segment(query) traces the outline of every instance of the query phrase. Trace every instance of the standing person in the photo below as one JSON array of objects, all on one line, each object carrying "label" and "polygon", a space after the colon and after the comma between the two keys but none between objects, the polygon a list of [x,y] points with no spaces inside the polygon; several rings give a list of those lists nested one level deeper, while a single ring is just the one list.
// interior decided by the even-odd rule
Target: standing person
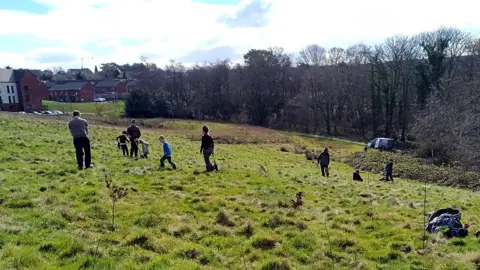
[{"label": "standing person", "polygon": [[172,158],[172,150],[169,144],[163,135],[162,134],[159,138],[160,143],[162,143],[164,153],[160,161],[160,167],[163,168],[164,168],[165,164],[164,165],[165,160],[167,160],[174,170],[175,169],[177,168],[175,164],[173,163]]},{"label": "standing person", "polygon": [[118,146],[119,150],[121,147],[124,156],[128,156],[129,154],[128,145],[127,147],[127,142],[129,142],[127,135],[128,137],[128,135],[126,131],[123,131],[121,135],[117,137]]},{"label": "standing person", "polygon": [[71,134],[73,138],[73,142],[76,152],[77,165],[79,170],[83,170],[83,166],[84,164],[86,169],[94,167],[91,164],[91,154],[90,141],[88,137],[89,132],[88,128],[88,124],[86,120],[80,117],[80,112],[76,110],[73,113],[73,118],[68,124],[69,129]]},{"label": "standing person", "polygon": [[326,176],[329,177],[329,170],[330,156],[328,150],[328,148],[325,148],[323,152],[318,156],[317,161],[319,164],[321,168],[322,176]]},{"label": "standing person", "polygon": [[210,161],[210,156],[215,153],[214,152],[214,142],[212,137],[210,136],[208,127],[203,125],[202,130],[203,134],[202,138],[201,143],[200,153],[203,153],[205,163],[207,172],[212,172],[214,169],[214,167]]},{"label": "standing person", "polygon": [[134,119],[131,120],[131,125],[127,128],[127,132],[130,138],[131,147],[130,152],[130,157],[132,157],[135,155],[136,159],[138,156],[138,140],[141,136],[141,133],[139,128],[136,124],[136,120]]},{"label": "standing person", "polygon": [[142,145],[142,152],[140,156],[142,158],[148,159],[149,149],[149,143],[142,139],[139,139],[138,142],[139,145]]},{"label": "standing person", "polygon": [[391,159],[389,159],[385,167],[385,180],[388,181],[394,181],[393,178],[393,160]]}]

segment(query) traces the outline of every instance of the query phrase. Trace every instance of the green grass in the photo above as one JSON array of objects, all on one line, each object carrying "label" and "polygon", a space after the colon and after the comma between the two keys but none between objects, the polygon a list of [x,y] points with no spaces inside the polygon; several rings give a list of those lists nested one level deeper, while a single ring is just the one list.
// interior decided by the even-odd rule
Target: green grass
[{"label": "green grass", "polygon": [[[152,144],[150,160],[133,160],[122,157],[116,148],[115,138],[123,128],[91,125],[91,138],[95,169],[77,172],[73,146],[64,121],[47,118],[25,117],[0,114],[0,171],[0,269],[91,269],[96,256],[95,269],[330,269],[333,262],[336,269],[478,269],[480,260],[479,240],[470,235],[464,239],[446,239],[439,235],[429,235],[427,249],[422,251],[423,221],[423,187],[421,183],[399,179],[394,183],[377,182],[378,175],[364,173],[365,183],[351,182],[352,168],[339,161],[361,150],[361,146],[335,141],[306,138],[251,128],[216,124],[211,133],[238,138],[218,145],[216,155],[221,171],[207,175],[203,173],[202,158],[199,154],[199,143],[192,138],[201,123],[175,121],[177,127],[145,130],[143,137]],[[471,225],[472,231],[480,230],[480,196],[472,191],[429,185],[428,210],[450,206],[461,208],[463,221]],[[317,167],[302,155],[280,151],[280,147],[291,149],[298,147],[317,150],[327,146],[331,149],[334,161],[331,168],[332,178],[322,178]],[[118,185],[128,189],[128,195],[116,204],[116,232],[111,232],[111,202],[104,181],[105,174]],[[161,148],[155,139],[161,134],[166,135],[174,150],[174,160],[180,168],[176,171],[158,169]],[[304,206],[296,211],[289,206],[297,191],[304,191]],[[235,134],[242,128],[244,132],[241,137]],[[368,215],[372,208],[370,197],[373,203],[373,215]]]},{"label": "green grass", "polygon": [[42,103],[48,110],[58,110],[66,113],[70,113],[74,111],[74,110],[78,110],[84,114],[90,114],[98,116],[113,116],[118,117],[124,113],[124,101],[97,103],[93,102],[77,103],[68,103],[43,100]]}]

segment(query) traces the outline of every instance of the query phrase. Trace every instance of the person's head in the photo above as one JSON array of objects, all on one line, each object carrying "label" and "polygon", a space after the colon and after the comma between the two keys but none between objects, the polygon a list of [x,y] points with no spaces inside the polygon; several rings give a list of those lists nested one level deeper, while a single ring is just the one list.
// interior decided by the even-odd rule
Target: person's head
[{"label": "person's head", "polygon": [[124,135],[127,135],[128,134],[127,131],[122,131],[123,136]]},{"label": "person's head", "polygon": [[356,174],[360,173],[359,169],[357,169],[356,168],[355,173],[358,173]]},{"label": "person's head", "polygon": [[131,119],[130,123],[133,125],[136,125],[136,120],[135,119]]},{"label": "person's head", "polygon": [[73,113],[73,117],[80,117],[81,114],[80,113],[78,110],[75,110]]},{"label": "person's head", "polygon": [[324,152],[328,152],[328,148],[324,148]]},{"label": "person's head", "polygon": [[207,126],[203,126],[202,129],[203,134],[208,134],[209,132],[209,128]]},{"label": "person's head", "polygon": [[159,137],[159,141],[162,143],[166,142],[165,141],[165,137],[162,135],[160,136]]},{"label": "person's head", "polygon": [[392,159],[388,159],[388,163],[393,163],[393,160]]}]

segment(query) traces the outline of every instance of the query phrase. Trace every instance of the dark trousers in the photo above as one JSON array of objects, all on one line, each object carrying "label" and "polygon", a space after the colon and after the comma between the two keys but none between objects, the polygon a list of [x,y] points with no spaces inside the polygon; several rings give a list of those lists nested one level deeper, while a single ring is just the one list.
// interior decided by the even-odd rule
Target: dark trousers
[{"label": "dark trousers", "polygon": [[208,172],[210,172],[214,170],[214,168],[210,160],[210,156],[213,154],[213,150],[211,149],[207,149],[203,151],[204,159],[207,173]]},{"label": "dark trousers", "polygon": [[124,156],[128,156],[129,155],[129,151],[127,145],[125,144],[126,145],[122,145],[120,146],[122,150]]},{"label": "dark trousers", "polygon": [[165,160],[167,160],[170,165],[171,165],[173,169],[176,169],[176,165],[173,163],[172,158],[173,157],[169,156],[164,155],[160,160],[160,167],[165,167]]},{"label": "dark trousers", "polygon": [[[90,141],[87,137],[84,137],[80,138],[75,138],[73,142],[75,147],[76,153],[77,164],[79,168],[83,168],[84,162],[85,161],[85,167],[90,167],[91,163],[91,154]],[[84,159],[85,156],[85,160]]]},{"label": "dark trousers", "polygon": [[327,176],[328,178],[329,174],[329,170],[328,165],[323,165],[319,166],[321,167],[322,176]]},{"label": "dark trousers", "polygon": [[385,180],[388,181],[394,181],[393,178],[392,173],[386,173],[385,176]]},{"label": "dark trousers", "polygon": [[133,157],[133,156],[138,157],[138,141],[137,143],[136,139],[132,139],[131,144],[130,152],[130,156]]}]

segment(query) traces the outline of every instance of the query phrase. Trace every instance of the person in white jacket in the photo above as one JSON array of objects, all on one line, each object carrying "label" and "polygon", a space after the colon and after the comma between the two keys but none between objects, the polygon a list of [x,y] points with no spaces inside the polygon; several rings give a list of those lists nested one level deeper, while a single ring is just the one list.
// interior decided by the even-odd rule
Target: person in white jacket
[{"label": "person in white jacket", "polygon": [[140,156],[141,158],[145,158],[148,159],[149,149],[149,143],[142,139],[138,139],[138,144],[142,146],[142,154]]}]

